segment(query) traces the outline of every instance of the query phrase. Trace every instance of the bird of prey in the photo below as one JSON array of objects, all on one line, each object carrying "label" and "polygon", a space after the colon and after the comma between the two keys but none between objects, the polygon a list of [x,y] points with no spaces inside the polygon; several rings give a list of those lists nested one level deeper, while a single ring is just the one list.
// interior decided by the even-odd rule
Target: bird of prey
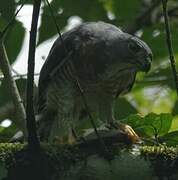
[{"label": "bird of prey", "polygon": [[[136,74],[139,71],[148,72],[150,68],[152,59],[152,52],[146,43],[136,37],[122,31],[114,25],[102,22],[88,22],[80,25],[65,33],[55,41],[43,66],[40,73],[39,84],[39,104],[38,113],[40,118],[39,123],[39,135],[42,140],[52,141],[57,137],[63,137],[68,134],[71,129],[80,119],[82,112],[86,111],[86,106],[83,100],[81,92],[82,91],[87,104],[87,111],[97,113],[100,120],[111,125],[115,124],[115,120],[113,116],[113,105],[114,101],[121,93],[125,93],[131,90],[135,80]],[[132,128],[128,125],[122,124],[117,121],[118,129],[122,130],[132,138],[136,138],[138,137]]]}]

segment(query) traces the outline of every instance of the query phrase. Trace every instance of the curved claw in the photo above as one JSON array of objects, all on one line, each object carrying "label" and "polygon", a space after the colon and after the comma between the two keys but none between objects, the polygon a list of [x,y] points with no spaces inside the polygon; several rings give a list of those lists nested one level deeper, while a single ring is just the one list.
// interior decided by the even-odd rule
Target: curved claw
[{"label": "curved claw", "polygon": [[112,128],[116,129],[121,131],[127,135],[129,140],[133,143],[137,143],[141,141],[140,138],[132,128],[132,127],[126,124],[115,122],[111,122],[109,127]]}]

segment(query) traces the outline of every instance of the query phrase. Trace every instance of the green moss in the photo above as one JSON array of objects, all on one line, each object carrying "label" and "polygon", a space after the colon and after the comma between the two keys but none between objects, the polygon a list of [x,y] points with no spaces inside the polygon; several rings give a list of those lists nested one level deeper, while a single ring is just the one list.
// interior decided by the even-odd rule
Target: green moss
[{"label": "green moss", "polygon": [[159,156],[166,159],[170,159],[174,160],[178,158],[178,146],[176,147],[169,147],[165,145],[161,145],[157,146],[145,146],[141,147],[141,149],[140,150],[142,155],[147,156],[153,156],[157,157]]},{"label": "green moss", "polygon": [[[4,144],[0,144],[0,159],[5,165],[7,169],[8,174],[8,178],[3,180],[32,180],[55,180],[59,179],[66,180],[79,180],[84,177],[90,177],[89,180],[96,179],[103,179],[103,173],[107,174],[108,179],[118,179],[122,173],[122,177],[126,177],[128,170],[128,175],[132,173],[132,177],[138,177],[138,179],[145,176],[148,177],[148,175],[155,177],[162,177],[160,178],[177,176],[178,156],[178,147],[168,147],[163,145],[157,146],[143,146],[137,148],[140,153],[132,154],[130,148],[125,146],[124,148],[119,145],[110,146],[110,149],[114,149],[114,151],[110,151],[109,157],[99,151],[102,149],[98,147],[90,147],[92,148],[67,145],[58,145],[42,144],[40,151],[36,152],[32,152],[25,144],[14,144],[6,143]],[[141,176],[136,170],[138,170],[142,172]],[[128,176],[127,179],[132,178]],[[140,168],[145,167],[142,169]]]},{"label": "green moss", "polygon": [[19,151],[23,148],[24,148],[25,145],[18,143],[13,143],[15,144],[9,143],[0,143],[0,160],[4,162],[9,158],[14,156],[14,152],[15,153]]},{"label": "green moss", "polygon": [[171,179],[178,179],[178,170],[177,172],[178,166],[178,147],[169,147],[165,145],[161,145],[157,146],[143,146],[141,149],[141,154],[144,158],[145,156],[145,160],[150,161],[152,166],[154,170],[154,174],[161,179],[166,179],[164,178]]}]

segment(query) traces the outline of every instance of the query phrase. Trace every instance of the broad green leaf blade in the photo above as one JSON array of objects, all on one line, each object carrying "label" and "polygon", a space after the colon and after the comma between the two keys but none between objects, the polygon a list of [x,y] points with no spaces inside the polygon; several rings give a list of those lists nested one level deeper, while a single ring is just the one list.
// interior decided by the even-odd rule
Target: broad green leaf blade
[{"label": "broad green leaf blade", "polygon": [[159,115],[152,113],[151,113],[146,116],[145,115],[144,121],[144,125],[143,129],[145,134],[146,135],[150,137],[157,136],[162,136],[168,133],[168,132],[171,127],[172,119],[173,119],[171,115],[172,114],[169,114],[163,113]]},{"label": "broad green leaf blade", "polygon": [[1,0],[0,7],[0,13],[1,17],[7,21],[7,22],[11,20],[14,14],[16,6],[16,4],[14,0]]},{"label": "broad green leaf blade", "polygon": [[165,113],[163,113],[159,115],[159,119],[157,120],[159,120],[159,124],[157,123],[158,124],[157,129],[158,127],[158,135],[160,136],[164,135],[168,133],[171,127],[172,122],[173,118],[171,114]]},{"label": "broad green leaf blade", "polygon": [[131,115],[123,122],[126,123],[133,127],[133,128],[140,136],[144,136],[152,138],[152,137],[157,136],[162,136],[168,133],[171,127],[171,125],[173,117],[169,114],[163,113],[158,115],[153,113],[151,113],[144,117],[140,117],[142,116],[135,114],[136,115]]},{"label": "broad green leaf blade", "polygon": [[[26,0],[25,5],[29,5],[30,4],[31,5],[35,2],[32,0]],[[18,5],[20,5],[25,1],[21,0],[16,0],[17,4]],[[17,3],[17,1],[18,1],[18,2]]]},{"label": "broad green leaf blade", "polygon": [[24,27],[23,27],[21,22],[17,21],[15,21],[13,26],[12,26],[7,34],[5,41],[5,45],[7,53],[10,63],[13,63],[16,59],[18,55],[21,50],[25,34],[25,30]]},{"label": "broad green leaf blade", "polygon": [[178,100],[176,100],[176,101],[173,108],[172,113],[174,115],[178,115]]},{"label": "broad green leaf blade", "polygon": [[9,142],[9,141],[19,129],[15,124],[14,122],[12,125],[6,128],[2,128],[4,129],[0,132],[0,143],[5,142]]},{"label": "broad green leaf blade", "polygon": [[0,15],[0,31],[2,32],[6,26],[7,25],[7,21],[4,20],[6,19],[3,19]]},{"label": "broad green leaf blade", "polygon": [[166,134],[160,138],[160,140],[168,145],[173,146],[178,145],[178,131],[173,131],[175,132],[171,132],[167,134]]},{"label": "broad green leaf blade", "polygon": [[144,117],[142,117],[138,114],[133,114],[129,116],[125,119],[123,119],[123,122],[131,126],[135,129],[136,129],[142,125],[143,125],[143,121],[144,123],[143,118]]}]

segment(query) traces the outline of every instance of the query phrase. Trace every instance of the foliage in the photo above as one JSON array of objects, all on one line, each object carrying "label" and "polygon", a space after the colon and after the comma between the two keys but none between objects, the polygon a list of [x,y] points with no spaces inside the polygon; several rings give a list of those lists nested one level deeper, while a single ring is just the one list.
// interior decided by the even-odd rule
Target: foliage
[{"label": "foliage", "polygon": [[[137,78],[137,82],[132,91],[127,95],[117,100],[115,106],[115,115],[118,119],[122,119],[133,127],[139,135],[145,138],[149,138],[157,142],[163,142],[169,145],[174,145],[178,144],[178,125],[177,121],[178,109],[178,102],[176,99],[174,82],[172,77],[172,73],[167,56],[168,56],[165,40],[164,24],[162,20],[162,11],[161,6],[157,6],[149,15],[145,22],[135,23],[139,26],[139,31],[134,33],[138,35],[149,44],[152,49],[154,55],[154,59],[152,69],[148,74],[138,74]],[[75,2],[71,0],[54,0],[50,2],[54,15],[61,30],[65,31],[70,21],[71,17],[80,17],[82,21],[95,21],[102,20],[116,25],[122,28],[133,25],[139,15],[147,8],[149,4],[143,4],[147,2],[136,0],[132,2],[128,0],[123,1],[119,0],[75,0]],[[16,62],[17,58],[23,47],[24,36],[27,31],[18,16],[6,35],[5,43],[7,53],[11,63]],[[39,28],[38,47],[57,34],[56,28],[48,7],[44,0],[41,15],[41,24]],[[0,8],[0,31],[2,31],[12,18],[16,10],[23,1],[11,0],[2,1]],[[178,26],[177,13],[178,2],[174,0],[169,0],[169,9],[170,21],[175,57],[178,58]],[[2,115],[2,108],[4,114],[4,108],[11,100],[9,93],[4,80],[1,77],[0,86],[0,123],[4,120]],[[6,129],[7,128],[0,127],[0,141],[4,141],[14,133],[17,128],[15,124],[15,118],[14,114],[7,110],[7,117],[13,121],[12,126]],[[19,79],[17,82],[22,95],[25,91],[25,80]],[[83,125],[80,125],[80,129],[89,128],[89,122]],[[27,0],[25,3],[29,5],[33,2],[31,0]],[[142,116],[136,115],[137,113],[142,114]]]},{"label": "foliage", "polygon": [[158,115],[154,113],[151,113],[144,117],[143,117],[137,114],[138,115],[131,115],[125,119],[123,121],[132,126],[135,130],[143,139],[144,142],[144,138],[148,138],[149,139],[149,143],[153,144],[157,144],[162,143],[169,145],[177,145],[178,143],[178,131],[169,132],[171,131],[171,127],[172,121],[174,121],[173,117],[169,114],[167,113],[163,113]]}]

